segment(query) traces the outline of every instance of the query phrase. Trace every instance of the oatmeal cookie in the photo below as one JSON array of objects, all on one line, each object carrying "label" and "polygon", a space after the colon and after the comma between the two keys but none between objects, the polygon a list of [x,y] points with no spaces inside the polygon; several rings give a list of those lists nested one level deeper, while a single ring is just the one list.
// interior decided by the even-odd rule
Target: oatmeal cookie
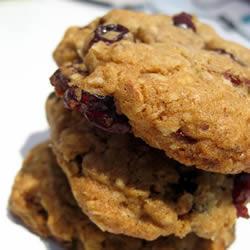
[{"label": "oatmeal cookie", "polygon": [[63,65],[51,78],[51,82],[55,87],[57,94],[63,97],[68,108],[77,110],[93,124],[113,133],[132,133],[143,140],[151,146],[164,151],[170,157],[188,166],[193,166],[208,171],[226,173],[250,172],[250,100],[249,96],[250,82],[250,50],[234,43],[222,39],[208,26],[199,22],[196,18],[184,13],[171,17],[116,10],[97,20],[83,28],[73,28],[68,31],[55,53],[55,58],[59,65]]},{"label": "oatmeal cookie", "polygon": [[75,250],[166,250],[195,250],[199,249],[208,250],[225,250],[227,245],[233,241],[234,237],[233,230],[226,231],[218,240],[213,242],[208,240],[202,239],[192,234],[182,239],[174,237],[161,238],[155,241],[147,242],[142,240],[103,232],[96,227],[81,211],[78,207],[73,197],[69,186],[65,177],[57,165],[56,160],[47,142],[37,146],[31,150],[24,162],[22,168],[16,178],[13,188],[10,200],[10,208],[13,213],[21,219],[26,226],[39,235],[43,237],[52,237],[59,241],[65,248]]},{"label": "oatmeal cookie", "polygon": [[55,50],[53,55],[56,62],[59,66],[69,62],[82,62],[91,45],[96,42],[101,41],[110,44],[124,39],[139,43],[151,44],[156,43],[163,43],[171,41],[187,46],[194,47],[198,49],[208,48],[213,49],[217,52],[229,56],[234,57],[236,60],[240,58],[249,64],[250,60],[243,47],[233,42],[223,40],[210,26],[200,22],[197,18],[186,13],[182,13],[171,16],[160,14],[151,15],[139,12],[124,10],[112,10],[104,16],[95,20],[89,24],[83,27],[74,26],[67,29],[62,40]]},{"label": "oatmeal cookie", "polygon": [[223,231],[227,231],[236,222],[236,210],[232,201],[232,191],[233,177],[225,175],[210,173],[192,168],[187,168],[165,156],[164,152],[151,148],[142,141],[136,138],[131,134],[110,134],[92,126],[77,112],[72,112],[65,109],[62,100],[52,94],[47,101],[47,114],[52,133],[52,146],[60,165],[67,176],[75,198],[85,214],[101,229],[116,234],[123,234],[148,240],[153,240],[161,236],[175,235],[182,238],[192,232],[200,237],[210,239],[216,239]]}]

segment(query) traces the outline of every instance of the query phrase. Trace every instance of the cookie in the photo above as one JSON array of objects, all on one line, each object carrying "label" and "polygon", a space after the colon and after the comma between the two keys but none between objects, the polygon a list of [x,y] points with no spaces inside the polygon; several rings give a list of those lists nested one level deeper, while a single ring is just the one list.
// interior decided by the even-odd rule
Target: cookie
[{"label": "cookie", "polygon": [[[201,49],[205,47],[210,47],[214,49],[224,48],[228,53],[230,55],[235,53],[235,60],[239,54],[244,61],[250,62],[249,56],[245,54],[244,48],[234,43],[222,40],[214,30],[210,26],[200,22],[197,18],[186,13],[182,13],[172,16],[163,15],[161,14],[151,15],[140,12],[137,12],[125,10],[112,10],[103,17],[98,18],[89,24],[83,27],[74,26],[67,29],[63,38],[55,50],[53,55],[56,62],[59,66],[69,62],[73,62],[78,63],[84,61],[85,56],[89,49],[90,45],[99,41],[102,41],[108,44],[114,43],[124,39],[139,43],[149,44],[158,43],[163,43],[171,41],[180,44]],[[115,33],[107,34],[110,31]]]},{"label": "cookie", "polygon": [[216,239],[221,233],[232,227],[236,219],[236,210],[232,201],[232,190],[233,178],[225,175],[210,173],[192,168],[187,168],[165,156],[164,152],[151,148],[142,141],[136,138],[131,134],[110,134],[92,126],[77,112],[71,112],[65,109],[62,100],[54,95],[50,95],[47,102],[47,115],[51,128],[52,146],[60,165],[67,176],[75,198],[85,214],[101,229],[116,234],[122,234],[147,240],[154,240],[161,236],[175,235],[182,238],[190,233],[194,233],[200,237],[210,239]]},{"label": "cookie", "polygon": [[124,236],[114,235],[103,232],[96,227],[81,211],[77,206],[65,177],[57,165],[56,160],[49,146],[48,142],[36,146],[31,150],[24,162],[22,168],[16,178],[13,188],[10,200],[10,208],[12,212],[22,220],[24,224],[37,234],[43,237],[53,237],[68,249],[81,250],[172,250],[194,250],[198,249],[209,250],[226,250],[226,244],[232,243],[234,237],[233,229],[226,232],[215,242],[199,238],[193,234],[183,239],[178,239],[172,236],[171,237],[163,238],[150,242]]},{"label": "cookie", "polygon": [[102,18],[96,20],[86,27],[69,29],[54,54],[56,62],[62,66],[51,78],[51,82],[55,87],[57,94],[64,97],[67,108],[77,110],[93,124],[100,128],[113,133],[132,133],[151,146],[164,151],[168,156],[188,166],[193,166],[208,171],[226,173],[250,172],[250,100],[249,96],[250,84],[250,50],[232,42],[226,41],[221,38],[208,26],[199,22],[196,18],[184,13],[172,17],[161,15],[150,15],[136,12],[116,10],[112,11]]}]

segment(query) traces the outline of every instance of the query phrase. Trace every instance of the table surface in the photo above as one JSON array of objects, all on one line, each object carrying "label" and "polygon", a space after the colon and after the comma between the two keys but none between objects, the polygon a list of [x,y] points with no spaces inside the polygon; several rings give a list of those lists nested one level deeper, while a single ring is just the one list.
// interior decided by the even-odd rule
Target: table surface
[{"label": "table surface", "polygon": [[[11,187],[14,177],[21,165],[23,157],[32,146],[48,137],[48,127],[45,116],[44,107],[44,103],[47,96],[52,90],[49,83],[48,78],[56,68],[51,56],[53,50],[67,27],[71,25],[83,25],[87,23],[92,19],[105,13],[107,9],[86,4],[80,1],[58,0],[23,1],[6,1],[0,2],[0,26],[1,36],[0,43],[1,93],[0,104],[2,113],[0,135],[1,140],[0,147],[2,158],[2,173],[0,176],[1,192],[0,213],[0,231],[4,233],[1,236],[1,249],[15,249],[38,250],[47,249],[54,250],[59,248],[51,243],[42,241],[37,237],[21,226],[14,223],[7,211],[7,203]],[[232,248],[232,250],[246,249],[246,244],[250,227],[250,223],[243,220],[239,220],[237,231],[238,236],[237,241]],[[234,33],[224,31],[214,22],[210,21],[226,37],[244,44],[249,47],[249,42]],[[175,5],[173,8],[169,8],[169,12],[180,11]]]}]

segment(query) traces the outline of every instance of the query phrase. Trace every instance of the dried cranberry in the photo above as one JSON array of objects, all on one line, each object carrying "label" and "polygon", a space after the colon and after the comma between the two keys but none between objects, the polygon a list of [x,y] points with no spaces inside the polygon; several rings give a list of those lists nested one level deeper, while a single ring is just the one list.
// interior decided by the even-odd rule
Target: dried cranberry
[{"label": "dried cranberry", "polygon": [[245,205],[239,204],[235,204],[235,207],[237,211],[237,217],[240,217],[248,219],[249,218],[249,214],[248,209]]},{"label": "dried cranberry", "polygon": [[224,77],[232,82],[235,86],[246,85],[246,86],[250,86],[250,79],[247,79],[243,77],[241,79],[240,77],[229,72],[225,72],[224,75]]},{"label": "dried cranberry", "polygon": [[69,83],[69,79],[62,74],[60,69],[59,69],[51,76],[50,80],[51,84],[55,87],[56,94],[59,96],[63,96],[64,92],[69,88],[68,83]]},{"label": "dried cranberry", "polygon": [[249,218],[249,215],[248,210],[246,206],[246,204],[250,199],[250,174],[241,174],[237,176],[235,176],[234,181],[234,186],[232,195],[234,204],[237,210],[237,213],[238,217]]},{"label": "dried cranberry", "polygon": [[[94,32],[94,36],[90,43],[89,47],[90,47],[95,43],[101,41],[105,42],[107,44],[111,44],[120,40],[123,39],[124,35],[128,33],[129,31],[127,28],[119,24],[108,24],[106,25],[99,25]],[[112,39],[105,37],[106,34],[110,32],[114,32],[117,33]]]},{"label": "dried cranberry", "polygon": [[72,87],[67,89],[64,95],[64,102],[66,107],[70,109],[79,111],[87,120],[97,127],[109,132],[118,133],[126,133],[130,131],[130,127],[126,116],[117,114],[115,106],[113,97],[109,96],[103,96],[91,94],[85,91],[81,91],[79,95],[75,92],[80,90]]},{"label": "dried cranberry", "polygon": [[[51,83],[55,88],[57,95],[63,96],[65,107],[71,110],[76,110],[85,116],[85,118],[95,126],[100,128],[109,132],[118,133],[125,133],[130,132],[131,129],[126,116],[117,114],[113,97],[111,96],[103,96],[91,94],[76,87],[71,87],[68,85],[69,79],[63,75],[61,71],[58,69],[50,79]],[[83,71],[84,75],[87,72]]]},{"label": "dried cranberry", "polygon": [[79,110],[86,118],[88,120],[96,126],[100,128],[110,132],[121,133],[126,133],[130,131],[130,127],[126,116],[117,114],[115,106],[113,96],[106,96],[94,95],[84,91],[82,91],[81,105]]},{"label": "dried cranberry", "polygon": [[181,13],[177,15],[173,16],[173,22],[175,26],[187,29],[191,29],[195,32],[196,32],[196,28],[192,20],[192,16],[191,15],[184,12]]},{"label": "dried cranberry", "polygon": [[230,73],[229,72],[225,72],[224,75],[225,78],[231,81],[234,85],[238,86],[242,84],[242,80],[237,76],[233,75]]},{"label": "dried cranberry", "polygon": [[197,143],[197,139],[194,138],[190,136],[185,134],[180,128],[179,130],[176,130],[178,131],[173,134],[177,137],[176,138],[190,144],[194,144]]}]

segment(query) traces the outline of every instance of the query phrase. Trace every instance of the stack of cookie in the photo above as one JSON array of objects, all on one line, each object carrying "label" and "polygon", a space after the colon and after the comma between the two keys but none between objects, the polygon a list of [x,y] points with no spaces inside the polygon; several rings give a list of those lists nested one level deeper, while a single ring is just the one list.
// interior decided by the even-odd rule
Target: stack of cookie
[{"label": "stack of cookie", "polygon": [[28,155],[15,181],[10,201],[10,209],[32,230],[41,236],[54,238],[70,249],[103,250],[225,250],[234,240],[234,227],[237,216],[248,217],[246,203],[249,196],[250,180],[248,175],[241,172],[250,172],[250,101],[249,97],[250,77],[250,50],[234,43],[224,40],[216,34],[214,30],[188,14],[182,13],[171,17],[164,15],[152,15],[122,10],[115,10],[83,27],[71,27],[53,54],[59,68],[50,79],[56,91],[48,97],[46,105],[47,118],[51,129],[51,140],[35,147]]}]

